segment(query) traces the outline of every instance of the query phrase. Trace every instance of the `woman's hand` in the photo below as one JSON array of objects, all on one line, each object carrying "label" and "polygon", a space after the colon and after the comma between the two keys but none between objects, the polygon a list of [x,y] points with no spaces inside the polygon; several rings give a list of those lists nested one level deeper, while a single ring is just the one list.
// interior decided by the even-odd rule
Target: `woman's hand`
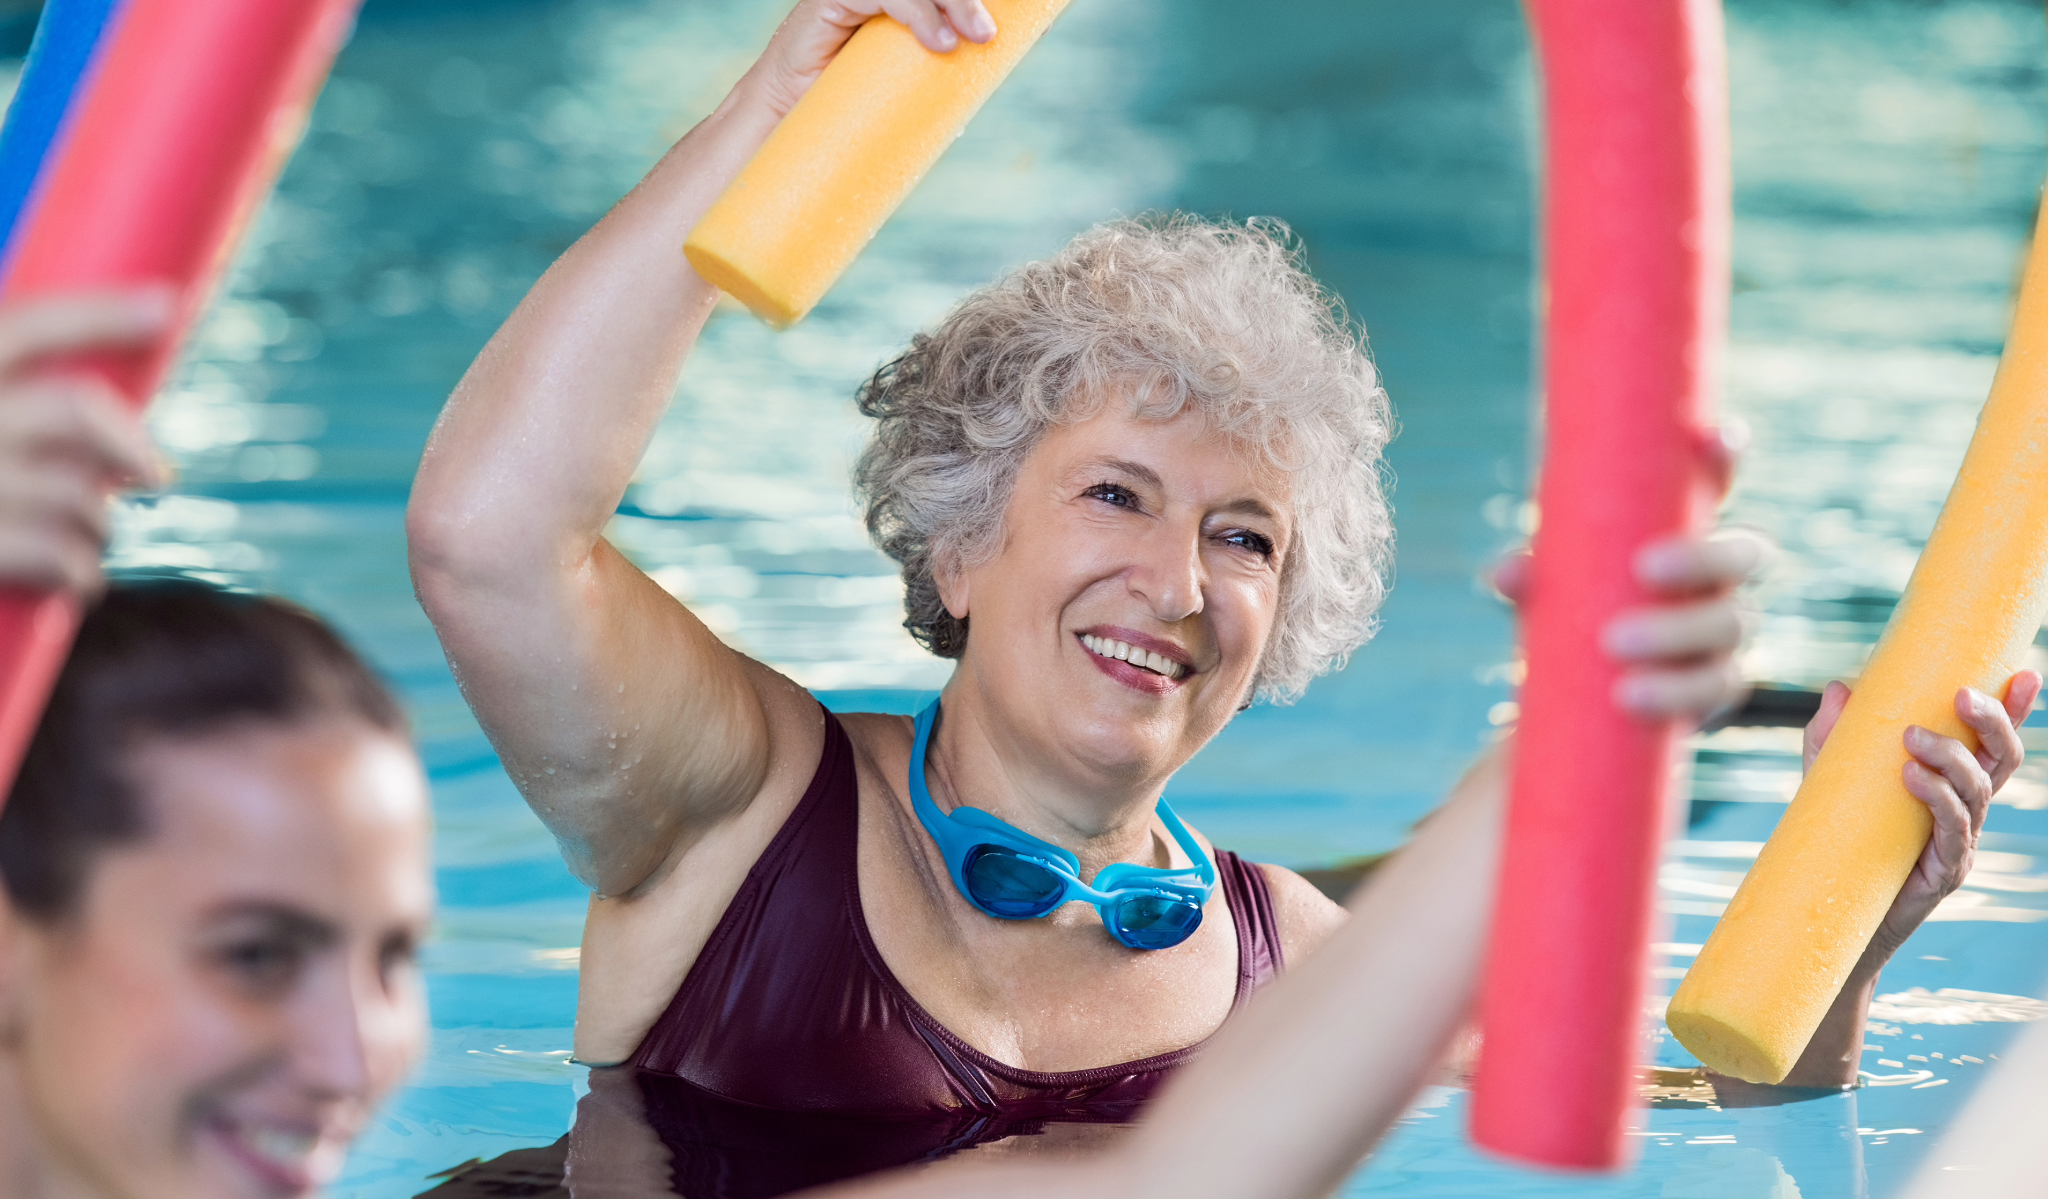
[{"label": "woman's hand", "polygon": [[[1875,972],[1968,876],[1991,801],[2025,758],[2017,730],[2043,688],[2042,675],[2025,669],[2011,677],[2002,702],[1974,689],[1960,689],[1953,700],[1957,715],[1977,736],[1981,747],[1974,752],[1960,740],[1909,725],[1903,739],[1910,757],[1902,770],[1907,791],[1928,807],[1935,826],[1918,860],[1872,940],[1859,969]],[[1806,728],[1803,763],[1808,770],[1839,719],[1852,693],[1846,685],[1835,681],[1826,688],[1819,711]]]},{"label": "woman's hand", "polygon": [[[1992,796],[2008,781],[2024,756],[2016,729],[2043,688],[2040,674],[2021,670],[2008,682],[2003,703],[1973,689],[1961,689],[1954,698],[1958,717],[1977,734],[1982,748],[1974,753],[1959,740],[1912,725],[1903,735],[1910,758],[1903,768],[1907,790],[1929,808],[1935,827],[1915,866],[1826,1016],[1781,1085],[1804,1088],[1838,1088],[1856,1085],[1868,1011],[1883,966],[1935,908],[1967,879]],[[1808,769],[1837,723],[1852,693],[1837,681],[1826,688],[1820,709],[1806,728],[1803,757]],[[1746,1085],[1716,1079],[1725,1106],[1741,1105]]]},{"label": "woman's hand", "polygon": [[58,353],[139,347],[161,330],[171,315],[170,297],[159,290],[47,299],[0,311],[0,585],[41,590],[96,591],[101,581],[101,555],[108,533],[107,494],[121,486],[160,486],[164,472],[142,426],[107,385],[82,377],[38,374],[38,363]]},{"label": "woman's hand", "polygon": [[[1622,612],[1609,621],[1602,638],[1607,652],[1628,667],[1615,686],[1614,699],[1619,707],[1646,720],[1677,718],[1699,724],[1742,703],[1749,691],[1733,660],[1747,630],[1737,592],[1766,563],[1768,544],[1758,534],[1738,529],[1725,529],[1664,539],[1642,548],[1634,562],[1637,581],[1665,604]],[[1721,425],[1698,430],[1696,450],[1709,487],[1723,498],[1731,488],[1737,465],[1751,438],[1746,424],[1732,417]],[[1526,551],[1510,555],[1496,568],[1493,583],[1505,597],[1519,606],[1526,594],[1530,558]]]},{"label": "woman's hand", "polygon": [[788,112],[858,28],[873,16],[885,14],[906,26],[928,50],[945,54],[957,48],[962,38],[982,44],[996,36],[996,24],[980,0],[803,0],[782,23],[750,75],[778,117]]},{"label": "woman's hand", "polygon": [[[1765,561],[1765,543],[1755,535],[1741,530],[1720,530],[1712,533],[1671,538],[1646,546],[1634,559],[1637,578],[1647,590],[1668,601],[1657,606],[1624,611],[1608,622],[1603,639],[1608,652],[1628,667],[1616,684],[1614,700],[1624,710],[1646,719],[1677,718],[1699,723],[1740,703],[1748,692],[1733,660],[1745,634],[1745,620],[1737,592]],[[1505,559],[1494,573],[1495,586],[1511,601],[1520,603],[1527,589],[1529,556],[1525,551]]]}]

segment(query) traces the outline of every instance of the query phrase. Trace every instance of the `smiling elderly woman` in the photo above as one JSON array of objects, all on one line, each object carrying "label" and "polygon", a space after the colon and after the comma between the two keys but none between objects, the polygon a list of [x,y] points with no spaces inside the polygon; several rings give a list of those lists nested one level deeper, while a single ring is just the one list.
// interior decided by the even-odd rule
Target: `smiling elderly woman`
[{"label": "smiling elderly woman", "polygon": [[[787,678],[731,649],[601,538],[716,297],[674,246],[878,0],[804,0],[734,92],[538,283],[456,389],[424,458],[408,516],[416,583],[464,688],[512,776],[595,895],[585,927],[576,1056],[592,1063],[628,1063],[753,1107],[873,1115],[1127,1114],[1258,986],[1334,930],[1344,913],[1292,873],[1212,848],[1160,799],[1169,778],[1255,696],[1286,701],[1366,640],[1382,597],[1392,533],[1380,475],[1392,417],[1358,337],[1300,265],[1280,226],[1173,220],[1105,225],[974,295],[869,382],[860,398],[876,429],[857,473],[875,540],[903,566],[911,632],[957,667],[941,699],[918,718],[829,714]],[[1725,699],[1736,626],[1726,592],[1745,564],[1687,542],[1657,558],[1677,602],[1635,625],[1643,711],[1694,712]],[[975,0],[888,0],[886,9],[939,52],[994,29]],[[1455,790],[1453,803],[1497,796],[1500,772],[1483,767]]]}]

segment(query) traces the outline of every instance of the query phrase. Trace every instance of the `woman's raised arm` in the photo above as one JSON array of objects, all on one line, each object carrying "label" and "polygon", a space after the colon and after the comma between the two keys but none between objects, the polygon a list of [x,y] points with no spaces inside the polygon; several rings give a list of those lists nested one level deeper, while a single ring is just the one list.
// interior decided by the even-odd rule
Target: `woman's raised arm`
[{"label": "woman's raised arm", "polygon": [[524,795],[560,841],[573,870],[604,895],[636,888],[692,834],[744,808],[761,786],[775,751],[764,695],[777,678],[733,652],[601,537],[672,395],[679,373],[717,297],[680,252],[685,235],[861,22],[881,11],[905,23],[934,51],[950,51],[963,35],[984,42],[995,30],[980,0],[803,0],[779,28],[765,53],[715,112],[682,139],[629,195],[549,269],[485,348],[453,393],[429,441],[412,493],[407,523],[414,583],[467,697]]}]

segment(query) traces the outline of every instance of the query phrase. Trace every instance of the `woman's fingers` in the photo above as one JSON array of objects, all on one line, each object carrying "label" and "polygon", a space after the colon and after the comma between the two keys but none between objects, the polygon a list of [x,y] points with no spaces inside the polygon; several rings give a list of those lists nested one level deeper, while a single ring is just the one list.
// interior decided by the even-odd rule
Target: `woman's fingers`
[{"label": "woman's fingers", "polygon": [[67,536],[52,528],[0,524],[0,586],[43,592],[60,591],[86,595],[96,592],[101,582],[101,544],[85,537]]},{"label": "woman's fingers", "polygon": [[108,492],[124,484],[160,482],[163,471],[139,423],[105,387],[75,379],[43,379],[29,382],[0,380],[0,583],[39,590],[91,591],[98,587],[100,556],[109,533]]},{"label": "woman's fingers", "polygon": [[944,53],[955,50],[963,39],[984,43],[996,35],[996,24],[980,0],[882,0],[881,9],[907,27],[928,50]]},{"label": "woman's fingers", "polygon": [[1914,725],[1906,729],[1903,742],[1914,760],[1908,764],[1940,779],[1946,791],[1958,799],[1968,816],[1967,825],[1972,836],[1981,829],[1994,788],[1989,774],[1967,747],[1960,741]]},{"label": "woman's fingers", "polygon": [[883,14],[908,28],[924,47],[939,54],[955,50],[963,39],[982,43],[995,36],[996,25],[981,0],[803,0],[782,23],[751,75],[759,94],[778,117],[788,112],[864,22]]},{"label": "woman's fingers", "polygon": [[[1903,779],[1909,792],[1928,807],[1934,821],[1934,828],[1922,865],[1933,864],[1938,869],[1926,872],[1935,891],[1944,896],[1956,889],[1967,875],[1981,823],[1971,805],[1958,791],[1949,775],[1921,763],[1916,749],[1914,758],[1903,766]],[[1916,731],[1930,737],[1934,736],[1916,728],[1908,731],[1907,739],[1910,748]]]},{"label": "woman's fingers", "polygon": [[2023,670],[2016,673],[2008,683],[2003,705],[2012,723],[2016,727],[2024,723],[2042,692],[2044,683],[2043,676],[2034,670]]},{"label": "woman's fingers", "polygon": [[1527,550],[1519,550],[1504,556],[1493,568],[1490,578],[1491,583],[1505,600],[1518,606],[1526,599],[1532,556]]},{"label": "woman's fingers", "polygon": [[92,480],[69,465],[47,463],[0,472],[0,585],[41,590],[90,591],[97,588],[101,553],[109,533],[106,494]]},{"label": "woman's fingers", "polygon": [[940,6],[959,35],[975,43],[985,43],[993,39],[998,31],[995,21],[981,0],[939,0]]},{"label": "woman's fingers", "polygon": [[1837,680],[1827,684],[1823,692],[1820,705],[1815,715],[1806,726],[1803,739],[1803,770],[1810,770],[1817,755],[1838,722],[1852,693],[1847,685]]},{"label": "woman's fingers", "polygon": [[1740,610],[1732,601],[1716,602],[1625,611],[1613,619],[1603,631],[1603,643],[1610,655],[1622,661],[1632,663],[1734,653],[1741,645],[1745,628]]},{"label": "woman's fingers", "polygon": [[880,7],[888,15],[907,27],[926,49],[940,53],[947,53],[958,47],[961,38],[935,0],[882,0]]},{"label": "woman's fingers", "polygon": [[1749,427],[1740,417],[1725,417],[1720,426],[1699,430],[1699,453],[1717,497],[1725,497],[1731,489],[1736,468],[1742,455],[1750,446],[1752,439]]},{"label": "woman's fingers", "polygon": [[1733,589],[1748,581],[1765,562],[1767,544],[1761,536],[1746,530],[1731,529],[1718,531],[1710,537],[1675,537],[1651,543],[1637,554],[1635,564],[1637,579],[1653,592],[1670,597],[1680,597]]},{"label": "woman's fingers", "polygon": [[[1726,529],[1706,537],[1684,536],[1664,539],[1643,547],[1634,560],[1636,579],[1656,595],[1671,599],[1691,598],[1730,591],[1751,580],[1766,561],[1770,546],[1762,536],[1748,530]],[[1532,558],[1526,549],[1505,555],[1493,568],[1490,581],[1503,597],[1519,605],[1526,597]]]},{"label": "woman's fingers", "polygon": [[157,486],[165,482],[163,465],[140,422],[105,386],[79,379],[51,379],[10,385],[0,383],[0,469],[18,471],[36,462],[64,462],[91,476],[102,490],[131,485]]},{"label": "woman's fingers", "polygon": [[36,360],[58,353],[95,349],[139,348],[163,330],[173,315],[174,294],[167,286],[32,301],[0,311],[0,377],[16,374]]},{"label": "woman's fingers", "polygon": [[1990,788],[1994,792],[2003,786],[2024,759],[2024,749],[2011,716],[2004,705],[1985,694],[1970,688],[1962,688],[1954,697],[1955,710],[1963,723],[1977,734],[1979,746],[1973,761],[1988,775]]},{"label": "woman's fingers", "polygon": [[[1734,590],[1749,580],[1764,560],[1764,542],[1754,535],[1739,532],[1706,538],[1689,536],[1667,539],[1644,548],[1634,561],[1638,580],[1661,600],[1692,600],[1624,611],[1601,630],[1605,650],[1630,669],[1615,684],[1613,699],[1623,710],[1646,719],[1688,718],[1701,721],[1740,702],[1748,691],[1732,661],[1744,637],[1745,620]],[[1493,568],[1491,582],[1504,598],[1519,605],[1528,598],[1532,558],[1525,551],[1507,556]]]},{"label": "woman's fingers", "polygon": [[1705,720],[1741,701],[1747,688],[1730,658],[1713,658],[1690,667],[1632,670],[1616,681],[1613,697],[1617,705],[1632,715],[1648,720],[1675,719]]},{"label": "woman's fingers", "polygon": [[10,526],[46,530],[56,534],[83,538],[97,550],[110,532],[106,493],[92,479],[67,463],[38,463],[25,468],[11,469],[0,476],[0,522]]}]

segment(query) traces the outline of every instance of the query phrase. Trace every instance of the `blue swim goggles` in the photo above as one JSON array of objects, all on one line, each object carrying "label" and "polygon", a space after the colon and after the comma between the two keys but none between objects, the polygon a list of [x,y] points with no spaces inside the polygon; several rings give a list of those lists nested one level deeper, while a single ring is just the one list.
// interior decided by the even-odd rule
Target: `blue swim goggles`
[{"label": "blue swim goggles", "polygon": [[924,776],[928,745],[941,705],[936,699],[917,716],[908,785],[916,814],[939,848],[956,888],[977,909],[996,918],[1016,920],[1039,918],[1072,901],[1092,902],[1110,934],[1130,949],[1151,950],[1171,948],[1196,932],[1217,879],[1214,863],[1163,798],[1156,810],[1193,866],[1161,869],[1117,862],[1098,872],[1093,887],[1080,881],[1078,858],[1067,850],[1030,835],[987,812],[965,805],[943,814],[931,798]]}]

